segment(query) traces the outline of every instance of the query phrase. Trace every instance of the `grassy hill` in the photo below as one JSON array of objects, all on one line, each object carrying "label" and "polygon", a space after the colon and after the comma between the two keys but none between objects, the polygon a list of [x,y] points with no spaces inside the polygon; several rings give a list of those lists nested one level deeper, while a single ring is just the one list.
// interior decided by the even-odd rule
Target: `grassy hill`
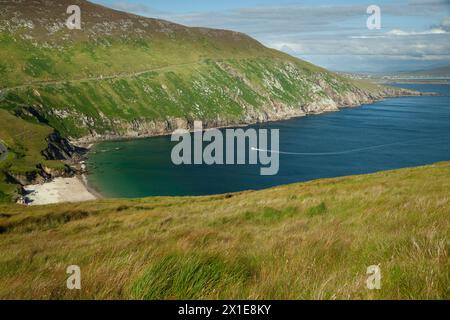
[{"label": "grassy hill", "polygon": [[[420,299],[448,299],[450,295],[448,284],[448,254],[450,162],[428,166],[282,186],[261,191],[202,197],[153,198],[130,200],[102,200],[88,203],[55,205],[31,208],[14,205],[0,205],[0,279],[0,298],[96,298],[157,299],[164,298],[213,299],[217,298],[254,299]],[[66,267],[73,264],[80,265],[82,276],[82,291],[66,290]],[[382,273],[381,291],[366,289],[366,268],[371,265],[379,265]]]},{"label": "grassy hill", "polygon": [[[203,120],[209,126],[256,122],[336,109],[338,105],[354,105],[382,97],[385,89],[372,85],[347,80],[323,69],[264,46],[247,35],[230,31],[187,27],[161,20],[146,18],[113,10],[81,0],[38,0],[32,2],[16,1],[3,4],[0,13],[0,107],[24,119],[34,118],[56,129],[65,136],[73,138],[126,135],[131,136],[170,132],[179,127],[190,127],[194,120]],[[65,26],[67,6],[79,4],[82,14],[82,30],[70,30]]]}]

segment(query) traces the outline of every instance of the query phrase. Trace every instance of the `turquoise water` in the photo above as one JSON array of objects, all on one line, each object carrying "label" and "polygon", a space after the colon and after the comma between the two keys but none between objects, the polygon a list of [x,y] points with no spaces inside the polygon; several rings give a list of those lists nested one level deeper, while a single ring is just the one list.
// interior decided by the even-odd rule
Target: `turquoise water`
[{"label": "turquoise water", "polygon": [[[159,195],[206,195],[253,189],[261,189],[277,185],[323,178],[368,173],[384,170],[428,164],[440,161],[450,160],[450,96],[426,96],[394,98],[356,108],[343,109],[341,112],[329,113],[252,126],[253,128],[280,129],[280,151],[298,153],[326,153],[335,152],[339,154],[322,156],[306,156],[287,154],[280,154],[280,172],[274,176],[260,176],[260,165],[186,165],[176,166],[172,164],[170,156],[174,143],[170,142],[170,137],[160,137],[138,140],[100,143],[95,146],[88,162],[89,173],[88,180],[92,187],[108,197],[139,197]],[[438,92],[450,95],[450,85],[422,85],[403,84],[399,86],[427,92]],[[341,154],[339,152],[382,145],[373,149]]]}]

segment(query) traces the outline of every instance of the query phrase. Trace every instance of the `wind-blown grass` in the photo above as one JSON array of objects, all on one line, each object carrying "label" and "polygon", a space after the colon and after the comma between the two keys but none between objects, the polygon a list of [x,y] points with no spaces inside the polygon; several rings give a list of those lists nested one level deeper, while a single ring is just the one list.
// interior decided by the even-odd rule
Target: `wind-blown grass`
[{"label": "wind-blown grass", "polygon": [[232,290],[238,287],[243,288],[246,282],[250,280],[254,272],[248,262],[244,261],[244,257],[236,261],[226,261],[221,255],[199,255],[194,253],[192,254],[174,254],[166,256],[152,266],[148,268],[140,278],[135,281],[130,291],[131,298],[138,299],[162,299],[166,298],[177,299],[199,299],[210,296],[226,298],[227,290]]},{"label": "wind-blown grass", "polygon": [[[202,197],[158,197],[130,200],[104,200],[75,204],[63,204],[30,208],[16,205],[0,205],[0,298],[101,299],[217,299],[449,299],[448,234],[450,222],[450,163],[440,163],[435,165],[288,185],[261,191]],[[81,266],[82,290],[69,291],[66,287],[66,267],[75,264]],[[366,285],[366,270],[369,265],[380,265],[382,277],[381,290],[367,290]]]}]

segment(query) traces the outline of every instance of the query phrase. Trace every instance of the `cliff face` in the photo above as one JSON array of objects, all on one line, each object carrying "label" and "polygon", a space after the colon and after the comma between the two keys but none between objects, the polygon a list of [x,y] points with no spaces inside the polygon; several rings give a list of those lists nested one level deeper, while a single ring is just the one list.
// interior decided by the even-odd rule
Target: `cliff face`
[{"label": "cliff face", "polygon": [[[271,100],[259,109],[249,108],[246,113],[241,118],[233,119],[218,116],[217,118],[212,120],[208,119],[203,121],[203,128],[211,128],[235,126],[281,120],[313,114],[319,114],[327,112],[336,112],[343,108],[356,107],[367,104],[390,97],[409,96],[415,96],[422,95],[422,93],[409,90],[384,87],[380,87],[378,91],[369,91],[356,88],[352,91],[348,91],[341,93],[331,92],[326,96],[319,96],[313,101],[295,106],[281,102]],[[74,143],[83,145],[99,141],[126,138],[139,138],[170,134],[177,129],[182,129],[193,130],[193,119],[179,118],[174,117],[161,120],[134,119],[131,121],[115,121],[116,131],[104,134],[93,131],[88,135],[74,140]]]},{"label": "cliff face", "polygon": [[58,160],[75,161],[79,159],[86,154],[88,150],[74,145],[65,138],[64,138],[57,132],[53,132],[47,139],[48,143],[48,147],[41,152],[47,160]]}]

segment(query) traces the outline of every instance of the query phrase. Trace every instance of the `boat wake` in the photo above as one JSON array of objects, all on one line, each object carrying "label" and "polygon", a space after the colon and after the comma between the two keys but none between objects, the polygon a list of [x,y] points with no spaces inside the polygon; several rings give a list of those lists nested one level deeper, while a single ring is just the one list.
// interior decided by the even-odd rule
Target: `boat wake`
[{"label": "boat wake", "polygon": [[273,153],[290,155],[309,156],[322,156],[337,155],[341,155],[355,153],[372,150],[384,148],[391,146],[402,145],[406,144],[422,142],[427,140],[431,140],[435,143],[442,143],[441,139],[428,138],[424,139],[419,139],[392,143],[366,147],[334,152],[319,152],[311,153],[289,152],[275,150],[271,150],[261,149],[253,147],[251,149],[252,151],[265,152],[269,152]]}]

